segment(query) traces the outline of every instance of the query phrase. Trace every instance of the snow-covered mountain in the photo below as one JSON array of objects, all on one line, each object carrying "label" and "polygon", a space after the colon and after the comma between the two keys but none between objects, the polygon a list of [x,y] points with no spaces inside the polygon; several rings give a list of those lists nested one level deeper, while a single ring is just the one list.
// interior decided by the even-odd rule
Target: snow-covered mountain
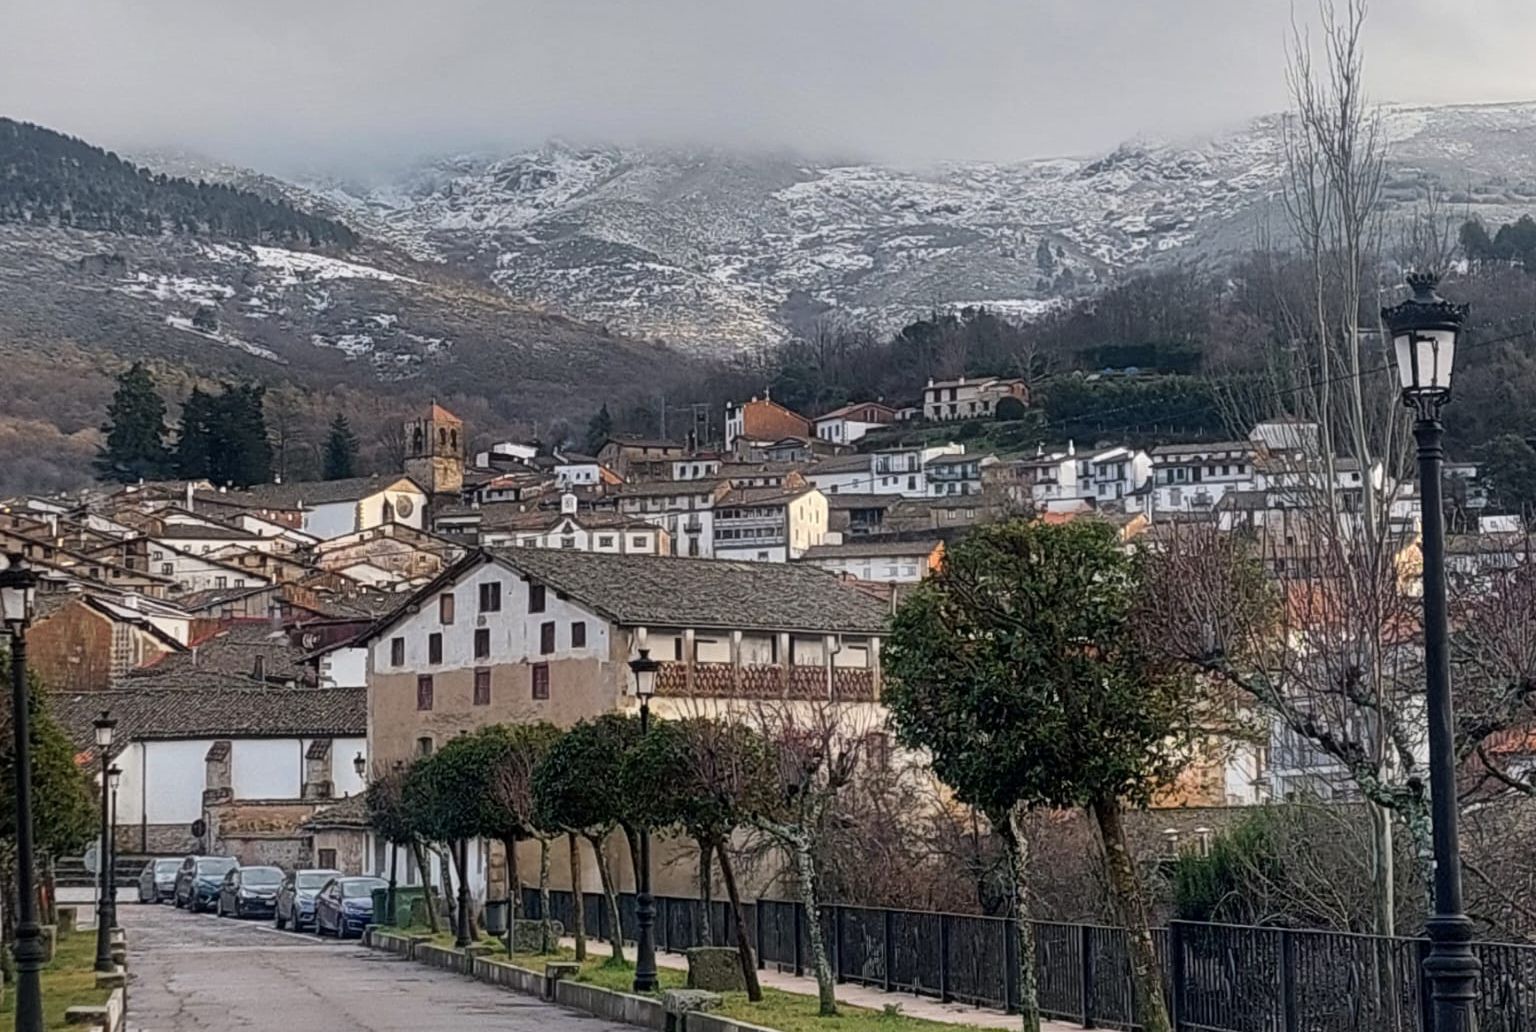
[{"label": "snow-covered mountain", "polygon": [[[1236,131],[1192,143],[1127,143],[1107,155],[1001,164],[947,164],[926,169],[802,160],[794,156],[660,148],[574,147],[556,143],[533,152],[443,158],[368,187],[315,177],[295,194],[418,256],[471,268],[513,296],[634,334],[661,337],[704,350],[731,350],[777,340],[827,307],[886,329],[933,307],[983,303],[1027,314],[1158,259],[1230,256],[1251,247],[1258,223],[1284,223],[1275,199],[1283,166],[1280,118],[1271,116]],[[1526,212],[1536,197],[1536,102],[1500,105],[1386,108],[1382,125],[1391,146],[1388,195],[1399,210],[1413,203],[1425,181],[1437,182],[1452,207],[1498,222]]]}]

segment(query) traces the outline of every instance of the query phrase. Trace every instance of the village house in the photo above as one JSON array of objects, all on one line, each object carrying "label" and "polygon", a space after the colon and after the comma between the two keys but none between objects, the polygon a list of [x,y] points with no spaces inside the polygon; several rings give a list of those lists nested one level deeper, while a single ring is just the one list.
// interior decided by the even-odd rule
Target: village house
[{"label": "village house", "polygon": [[880,402],[863,402],[844,406],[815,418],[814,425],[816,437],[838,444],[853,444],[872,430],[897,422],[896,410]]},{"label": "village house", "polygon": [[993,455],[972,455],[963,453],[934,456],[924,464],[924,475],[930,493],[934,496],[960,496],[979,495],[982,490],[984,469],[997,461]]},{"label": "village house", "polygon": [[562,496],[560,511],[539,510],[508,515],[480,527],[479,544],[488,547],[513,546],[544,548],[560,548],[612,553],[662,555],[671,554],[671,540],[666,530],[637,516],[630,516],[617,512],[579,512],[576,495],[568,492]]},{"label": "village house", "polygon": [[666,479],[670,474],[672,463],[687,457],[688,449],[685,444],[668,440],[648,438],[615,438],[609,438],[596,456],[600,463],[626,481],[645,479]]},{"label": "village house", "polygon": [[686,458],[672,461],[671,478],[675,481],[709,479],[718,478],[723,458],[713,453],[696,453]]},{"label": "village house", "polygon": [[787,437],[810,438],[815,436],[811,422],[803,416],[775,402],[766,394],[760,398],[754,396],[746,403],[726,402],[724,446],[730,450],[738,438],[760,441],[772,441]]},{"label": "village house", "polygon": [[399,523],[418,529],[425,527],[429,494],[411,477],[359,477],[339,480],[258,485],[243,491],[233,491],[196,496],[199,509],[210,507],[243,511],[292,527],[317,539],[328,540],[391,523]]},{"label": "village house", "polygon": [[547,719],[567,727],[576,720],[630,705],[628,663],[642,647],[665,664],[658,678],[658,703],[691,697],[829,697],[877,699],[879,687],[879,642],[886,614],[883,606],[822,571],[803,565],[740,563],[538,549],[499,549],[475,551],[359,638],[368,651],[369,751],[376,763],[408,761],[462,732],[497,722]]},{"label": "village house", "polygon": [[73,591],[40,594],[37,617],[28,632],[29,664],[51,691],[72,692],[103,692],[133,668],[154,662],[169,653],[184,652],[189,619],[179,620],[180,639],[173,630],[151,619],[145,609],[161,605],[131,594],[114,599],[102,595]]},{"label": "village house", "polygon": [[1099,507],[1111,506],[1120,507],[1146,485],[1152,474],[1152,460],[1145,451],[1124,447],[1113,447],[1093,454],[1080,464],[1080,471],[1086,474],[1078,483],[1078,496],[1090,499]]},{"label": "village house", "polygon": [[723,479],[691,479],[647,482],[621,485],[614,492],[619,512],[626,517],[643,520],[659,528],[666,534],[673,555],[708,558],[714,555],[714,528],[715,508],[730,489],[730,482]]},{"label": "village house", "polygon": [[825,496],[813,487],[804,485],[796,487],[731,488],[715,505],[713,526],[715,558],[782,563],[799,557],[808,548],[823,542],[828,528],[828,510]]},{"label": "village house", "polygon": [[1228,490],[1249,491],[1256,486],[1255,458],[1258,452],[1251,442],[1230,441],[1226,442],[1162,445],[1153,448],[1150,454],[1152,473],[1152,489],[1145,497],[1151,516],[1174,513],[1212,511]]},{"label": "village house", "polygon": [[942,562],[944,543],[936,538],[923,537],[910,539],[857,540],[834,544],[824,544],[812,547],[797,561],[818,567],[833,573],[867,582],[916,583],[938,569]]},{"label": "village house", "polygon": [[993,377],[971,378],[961,377],[955,380],[937,381],[930,379],[924,390],[923,403],[923,418],[929,421],[942,421],[993,418],[997,412],[998,406],[1006,401],[1015,404],[1020,415],[1029,403],[1029,391],[1025,380]]}]

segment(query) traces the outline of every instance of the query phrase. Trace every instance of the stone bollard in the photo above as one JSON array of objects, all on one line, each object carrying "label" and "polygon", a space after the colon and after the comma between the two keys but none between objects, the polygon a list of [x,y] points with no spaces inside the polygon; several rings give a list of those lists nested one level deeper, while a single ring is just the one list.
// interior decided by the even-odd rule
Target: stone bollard
[{"label": "stone bollard", "polygon": [[42,925],[40,929],[40,938],[43,949],[43,955],[42,959],[45,964],[52,961],[56,952],[58,936],[58,929],[56,925]]},{"label": "stone bollard", "polygon": [[686,1017],[688,1013],[716,1010],[722,1002],[722,997],[717,993],[694,989],[667,990],[662,993],[662,1005],[664,1016],[664,1032],[683,1032],[686,1026]]},{"label": "stone bollard", "polygon": [[[513,923],[513,953],[538,953],[543,947],[543,922],[539,920],[521,919]],[[557,946],[564,933],[563,925],[560,921],[550,920],[550,941]]]},{"label": "stone bollard", "polygon": [[78,927],[78,908],[71,906],[59,906],[56,911],[56,924],[60,936],[66,936],[75,932]]}]

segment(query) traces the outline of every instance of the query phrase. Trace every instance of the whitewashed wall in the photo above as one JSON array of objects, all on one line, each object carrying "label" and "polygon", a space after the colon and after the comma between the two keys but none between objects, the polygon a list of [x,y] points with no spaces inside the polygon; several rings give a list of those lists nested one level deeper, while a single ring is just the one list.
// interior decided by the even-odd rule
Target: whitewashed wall
[{"label": "whitewashed wall", "polygon": [[304,761],[304,743],[299,738],[281,739],[234,739],[231,743],[231,776],[234,798],[239,799],[284,799],[297,798],[301,795]]}]

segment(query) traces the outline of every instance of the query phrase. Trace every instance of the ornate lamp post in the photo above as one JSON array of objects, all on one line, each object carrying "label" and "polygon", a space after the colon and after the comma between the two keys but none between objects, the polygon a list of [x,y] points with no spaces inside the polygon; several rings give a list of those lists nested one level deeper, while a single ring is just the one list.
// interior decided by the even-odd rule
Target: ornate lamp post
[{"label": "ornate lamp post", "polygon": [[109,831],[105,873],[108,897],[111,902],[111,927],[115,930],[119,927],[116,920],[117,916],[116,900],[117,896],[116,873],[117,852],[116,839],[118,804],[118,790],[123,772],[114,764],[107,772],[107,778],[110,789],[110,812]]},{"label": "ornate lamp post", "polygon": [[34,882],[35,865],[33,835],[28,683],[27,679],[26,632],[32,616],[38,577],[21,554],[11,554],[0,559],[0,620],[9,634],[11,661],[12,707],[15,759],[14,783],[17,854],[16,881],[18,908],[13,951],[16,969],[15,1029],[19,1032],[44,1032],[40,975],[44,955]]},{"label": "ornate lamp post", "polygon": [[115,909],[110,886],[111,854],[111,781],[109,773],[111,765],[111,748],[116,721],[105,710],[94,722],[95,742],[101,761],[101,796],[100,831],[101,847],[98,854],[100,872],[96,922],[97,934],[95,971],[110,973],[116,969],[111,957],[110,930],[116,921]]},{"label": "ornate lamp post", "polygon": [[1414,411],[1421,498],[1425,656],[1434,868],[1434,914],[1425,922],[1430,944],[1424,967],[1432,983],[1434,1032],[1475,1032],[1474,1002],[1480,965],[1470,946],[1474,926],[1463,910],[1457,808],[1454,724],[1450,677],[1441,476],[1443,459],[1441,409],[1450,396],[1452,368],[1459,334],[1468,306],[1445,301],[1436,294],[1437,275],[1415,272],[1406,278],[1414,296],[1381,313],[1392,335],[1404,404]]},{"label": "ornate lamp post", "polygon": [[[635,992],[654,992],[658,986],[654,938],[655,906],[651,891],[650,835],[647,828],[641,827],[639,834],[639,860],[637,876],[637,956],[633,987]],[[649,701],[655,690],[655,679],[661,663],[650,658],[649,649],[641,648],[636,659],[629,663],[635,679],[635,693],[640,703],[640,729],[642,737],[649,731]]]}]

